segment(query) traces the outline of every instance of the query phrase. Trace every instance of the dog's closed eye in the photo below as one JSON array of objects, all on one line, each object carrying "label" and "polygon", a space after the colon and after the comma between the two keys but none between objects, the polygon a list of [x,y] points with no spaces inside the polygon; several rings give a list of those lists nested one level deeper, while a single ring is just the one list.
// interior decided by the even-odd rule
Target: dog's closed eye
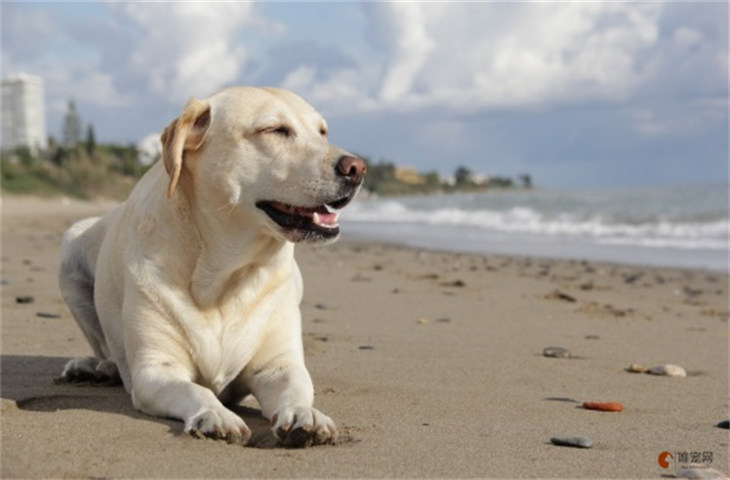
[{"label": "dog's closed eye", "polygon": [[287,138],[294,136],[294,130],[288,126],[284,125],[279,125],[273,127],[267,128],[262,131],[265,133],[275,134]]}]

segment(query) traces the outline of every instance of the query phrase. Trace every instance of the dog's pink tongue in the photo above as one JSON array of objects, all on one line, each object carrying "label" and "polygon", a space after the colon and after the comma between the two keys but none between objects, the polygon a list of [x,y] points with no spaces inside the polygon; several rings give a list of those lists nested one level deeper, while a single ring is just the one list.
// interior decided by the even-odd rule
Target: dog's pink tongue
[{"label": "dog's pink tongue", "polygon": [[325,213],[327,214],[318,213],[319,221],[318,223],[321,225],[332,226],[337,226],[338,215],[335,213]]},{"label": "dog's pink tongue", "polygon": [[315,210],[313,217],[313,222],[319,226],[330,227],[332,228],[338,226],[337,222],[338,218],[338,213],[334,212],[330,212],[326,207],[322,207]]}]

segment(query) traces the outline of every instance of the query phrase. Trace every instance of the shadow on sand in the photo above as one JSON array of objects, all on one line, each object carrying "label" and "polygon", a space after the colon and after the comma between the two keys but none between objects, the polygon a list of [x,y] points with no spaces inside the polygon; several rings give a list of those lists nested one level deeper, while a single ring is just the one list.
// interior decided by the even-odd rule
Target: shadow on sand
[{"label": "shadow on sand", "polygon": [[[131,397],[122,386],[100,386],[89,384],[57,384],[53,381],[61,372],[68,358],[60,357],[1,355],[0,360],[0,396],[5,399],[14,401],[20,410],[40,412],[55,412],[61,410],[86,410],[126,416],[132,418],[158,421],[168,426],[170,433],[176,436],[184,435],[182,422],[175,420],[148,416],[136,410],[132,404]],[[277,442],[270,430],[268,421],[261,416],[260,410],[238,405],[229,408],[243,418],[253,433],[247,446],[257,448],[277,448]]]}]

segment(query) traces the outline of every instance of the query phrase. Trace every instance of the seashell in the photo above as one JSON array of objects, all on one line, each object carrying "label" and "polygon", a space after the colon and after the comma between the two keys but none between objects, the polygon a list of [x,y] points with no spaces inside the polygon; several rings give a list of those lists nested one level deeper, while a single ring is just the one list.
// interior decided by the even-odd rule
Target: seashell
[{"label": "seashell", "polygon": [[648,373],[655,375],[667,376],[674,377],[679,377],[683,378],[688,376],[685,369],[680,366],[672,364],[665,364],[663,365],[655,366],[649,369]]}]

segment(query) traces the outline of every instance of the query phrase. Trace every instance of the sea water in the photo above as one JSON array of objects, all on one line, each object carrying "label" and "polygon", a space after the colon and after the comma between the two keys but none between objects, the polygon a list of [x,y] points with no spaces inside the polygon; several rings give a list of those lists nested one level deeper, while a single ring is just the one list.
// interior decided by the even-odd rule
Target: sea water
[{"label": "sea water", "polygon": [[605,261],[621,263],[695,268],[728,271],[728,184],[716,185],[598,189],[507,191],[426,196],[360,199],[346,209],[342,218],[343,230],[353,237],[399,243],[430,249],[537,257]]}]

